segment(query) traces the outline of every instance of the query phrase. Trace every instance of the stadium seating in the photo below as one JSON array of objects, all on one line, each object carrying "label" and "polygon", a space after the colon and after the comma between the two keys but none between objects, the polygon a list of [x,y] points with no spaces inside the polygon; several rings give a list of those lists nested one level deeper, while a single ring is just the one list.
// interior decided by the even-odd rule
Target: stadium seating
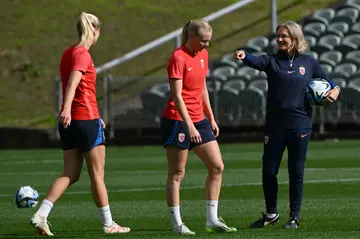
[{"label": "stadium seating", "polygon": [[[360,0],[346,0],[337,7],[320,9],[301,21],[306,39],[310,49],[308,54],[319,60],[321,66],[344,91],[337,103],[325,108],[327,120],[335,124],[340,120],[360,122],[360,77]],[[217,93],[217,99],[219,111],[220,124],[233,126],[250,124],[259,125],[265,121],[266,98],[268,87],[265,73],[246,66],[240,61],[233,61],[233,53],[229,52],[211,65],[207,81],[212,105],[215,99],[214,93]],[[155,116],[162,110],[169,90],[163,85],[156,85],[142,95],[142,102],[145,109]],[[277,51],[276,37],[273,33],[267,36],[258,36],[248,40],[246,44],[235,49],[243,49],[257,56]]]},{"label": "stadium seating", "polygon": [[156,119],[156,121],[159,121],[159,119],[166,104],[168,99],[170,89],[168,83],[161,83],[153,86],[147,91],[143,93],[140,97],[142,102],[145,113],[148,114],[153,115]]}]

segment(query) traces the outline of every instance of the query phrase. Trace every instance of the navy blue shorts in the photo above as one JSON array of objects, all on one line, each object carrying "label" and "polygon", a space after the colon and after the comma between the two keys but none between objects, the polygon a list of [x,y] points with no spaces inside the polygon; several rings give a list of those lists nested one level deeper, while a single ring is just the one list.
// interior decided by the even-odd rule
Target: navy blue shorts
[{"label": "navy blue shorts", "polygon": [[102,125],[100,119],[96,119],[94,120],[72,120],[70,125],[65,129],[62,124],[58,124],[58,128],[60,136],[62,146],[63,150],[69,150],[77,148],[82,152],[88,152],[96,146],[101,145],[106,145],[105,141],[105,137]]},{"label": "navy blue shorts", "polygon": [[174,145],[182,149],[190,149],[195,146],[196,146],[212,141],[216,140],[209,123],[207,119],[205,119],[199,122],[194,123],[194,124],[200,135],[203,142],[199,144],[191,143],[187,127],[184,121],[172,120],[163,117],[161,121],[161,129],[163,142],[165,149],[169,145]]}]

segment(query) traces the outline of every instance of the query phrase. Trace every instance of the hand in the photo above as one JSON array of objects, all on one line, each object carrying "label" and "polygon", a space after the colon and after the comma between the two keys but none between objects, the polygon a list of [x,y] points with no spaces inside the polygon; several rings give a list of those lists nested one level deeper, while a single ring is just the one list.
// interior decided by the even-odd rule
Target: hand
[{"label": "hand", "polygon": [[210,123],[211,128],[216,138],[217,137],[219,136],[219,128],[215,120],[211,120]]},{"label": "hand", "polygon": [[191,142],[196,144],[200,144],[202,141],[200,134],[197,129],[196,129],[194,125],[193,126],[189,128],[189,132],[190,140]]},{"label": "hand", "polygon": [[100,119],[102,126],[103,129],[107,128],[106,127],[106,126],[105,122],[101,119]]},{"label": "hand", "polygon": [[327,103],[332,103],[336,101],[338,97],[340,92],[338,88],[334,88],[330,90],[325,94],[324,98],[325,97],[324,101],[322,102]]},{"label": "hand", "polygon": [[62,111],[59,116],[59,122],[63,125],[65,129],[70,125],[71,121],[71,111],[66,109]]},{"label": "hand", "polygon": [[246,57],[246,53],[242,50],[239,50],[235,52],[234,57],[235,60],[242,60]]}]

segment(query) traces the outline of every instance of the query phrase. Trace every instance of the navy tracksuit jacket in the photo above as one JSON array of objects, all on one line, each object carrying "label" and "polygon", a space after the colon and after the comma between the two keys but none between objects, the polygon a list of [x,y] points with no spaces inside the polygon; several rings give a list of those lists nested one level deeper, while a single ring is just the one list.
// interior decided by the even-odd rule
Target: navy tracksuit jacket
[{"label": "navy tracksuit jacket", "polygon": [[300,218],[300,209],[302,200],[304,167],[308,144],[312,128],[311,107],[305,99],[305,91],[307,83],[314,78],[321,78],[326,80],[331,84],[331,88],[335,88],[335,84],[322,69],[318,61],[309,55],[296,53],[291,57],[286,52],[278,51],[278,53],[264,55],[257,57],[247,52],[243,62],[247,65],[258,70],[263,71],[267,74],[268,85],[268,89],[264,145],[262,179],[264,193],[267,213],[277,213],[277,194],[278,190],[277,175],[284,150],[287,146],[288,154],[288,161],[290,205],[290,217]]}]

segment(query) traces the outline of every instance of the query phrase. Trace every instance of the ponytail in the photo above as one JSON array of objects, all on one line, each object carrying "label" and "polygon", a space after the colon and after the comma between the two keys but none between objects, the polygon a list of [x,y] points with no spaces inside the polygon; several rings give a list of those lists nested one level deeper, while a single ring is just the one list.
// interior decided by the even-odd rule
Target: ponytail
[{"label": "ponytail", "polygon": [[188,33],[189,35],[188,29],[189,31],[189,25],[190,25],[192,21],[188,21],[190,22],[187,22],[184,26],[182,30],[181,39],[181,43],[184,44],[187,42],[188,38]]},{"label": "ponytail", "polygon": [[183,27],[181,35],[181,43],[182,45],[186,43],[188,41],[189,33],[193,33],[197,35],[200,35],[200,32],[203,31],[212,31],[212,29],[210,25],[207,21],[200,19],[194,19],[196,20],[192,20],[186,23]]},{"label": "ponytail", "polygon": [[94,34],[95,30],[99,29],[101,25],[100,21],[99,20],[96,16],[85,12],[84,13],[83,11],[79,17],[77,24],[78,40],[79,42],[77,46],[78,47],[83,45],[87,42],[92,41]]}]

